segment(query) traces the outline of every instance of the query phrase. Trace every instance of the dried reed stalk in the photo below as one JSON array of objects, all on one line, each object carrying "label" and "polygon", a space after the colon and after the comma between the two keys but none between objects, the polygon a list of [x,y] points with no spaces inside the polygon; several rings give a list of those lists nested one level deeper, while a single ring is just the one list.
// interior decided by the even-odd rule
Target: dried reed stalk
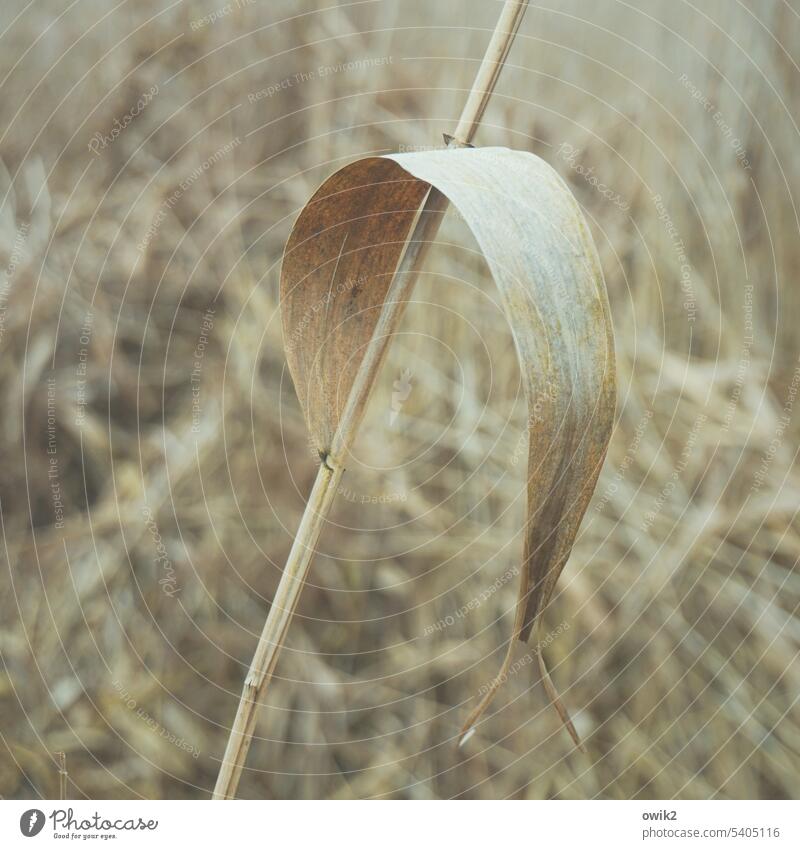
[{"label": "dried reed stalk", "polygon": [[[344,470],[342,461],[354,439],[390,340],[399,323],[430,244],[434,240],[449,200],[440,192],[431,187],[392,280],[386,299],[351,388],[328,452],[322,457],[322,461],[244,685],[213,795],[214,799],[227,799],[235,796],[254,730],[258,708],[270,680],[309,568],[325,518],[333,502],[339,481]],[[469,145],[479,125],[527,7],[527,0],[506,0],[453,136],[448,138],[448,148]]]}]

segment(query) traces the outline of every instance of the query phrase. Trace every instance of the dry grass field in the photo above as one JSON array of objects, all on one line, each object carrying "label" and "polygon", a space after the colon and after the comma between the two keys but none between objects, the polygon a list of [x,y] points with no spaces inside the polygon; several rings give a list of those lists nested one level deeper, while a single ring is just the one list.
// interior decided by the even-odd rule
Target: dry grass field
[{"label": "dry grass field", "polygon": [[[800,8],[795,0],[533,1],[475,142],[532,151],[566,179],[589,220],[603,265],[615,325],[619,391],[616,428],[598,487],[547,615],[548,665],[589,751],[576,752],[544,694],[526,647],[476,735],[461,750],[453,743],[468,710],[497,669],[511,631],[524,517],[526,410],[511,336],[485,263],[461,220],[449,214],[387,359],[258,725],[239,795],[244,798],[796,798],[800,784],[800,469],[796,457],[800,428],[800,157]],[[58,797],[57,751],[65,751],[70,798],[209,798],[244,676],[317,468],[285,362],[278,303],[279,260],[292,223],[315,188],[336,169],[367,154],[434,147],[453,128],[500,7],[484,0],[231,1],[4,0],[0,14],[0,429],[0,796]]]}]

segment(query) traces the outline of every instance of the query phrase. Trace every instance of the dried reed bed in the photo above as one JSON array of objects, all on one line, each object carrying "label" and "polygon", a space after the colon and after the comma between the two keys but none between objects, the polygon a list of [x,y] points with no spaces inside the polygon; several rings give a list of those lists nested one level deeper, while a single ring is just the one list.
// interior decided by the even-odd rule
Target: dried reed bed
[{"label": "dried reed bed", "polygon": [[[536,151],[569,181],[592,223],[610,291],[618,342],[619,420],[599,486],[549,614],[549,664],[595,761],[592,768],[573,748],[546,704],[525,646],[488,719],[461,752],[452,744],[460,723],[495,670],[511,625],[523,516],[525,411],[510,337],[481,259],[458,218],[448,219],[389,361],[283,655],[241,786],[243,797],[783,797],[796,795],[800,736],[797,415],[798,212],[796,208],[799,20],[790,5],[771,0],[750,11],[732,3],[586,4],[561,0],[529,13],[478,141]],[[313,190],[337,166],[370,152],[434,144],[453,122],[496,14],[495,4],[465,3],[458,13],[421,2],[344,4],[322,11],[287,3],[244,3],[210,22],[214,4],[56,4],[4,4],[0,155],[4,163],[0,255],[10,273],[0,293],[3,399],[0,490],[4,576],[0,591],[0,793],[6,797],[58,794],[57,750],[66,751],[70,796],[204,798],[211,789],[244,673],[316,468],[287,375],[277,314],[277,266],[292,219]],[[393,383],[408,369],[411,388],[402,402]],[[89,149],[135,111],[119,137]]]}]

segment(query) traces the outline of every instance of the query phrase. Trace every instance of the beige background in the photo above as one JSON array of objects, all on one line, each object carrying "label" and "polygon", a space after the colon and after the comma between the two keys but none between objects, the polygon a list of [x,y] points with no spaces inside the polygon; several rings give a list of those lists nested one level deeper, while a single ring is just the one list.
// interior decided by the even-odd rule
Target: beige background
[{"label": "beige background", "polygon": [[[592,765],[573,750],[520,647],[520,662],[475,738],[459,753],[452,742],[470,705],[496,669],[510,631],[521,538],[525,410],[510,336],[482,261],[458,218],[449,218],[388,361],[284,652],[240,789],[241,797],[707,798],[783,797],[797,794],[800,735],[797,414],[798,366],[798,9],[788,2],[552,2],[532,4],[476,142],[535,151],[565,176],[590,221],[607,280],[616,330],[620,393],[617,428],[598,488],[548,616],[550,669],[589,748]],[[245,671],[316,468],[285,366],[277,308],[277,277],[282,248],[297,212],[324,177],[360,155],[436,144],[452,128],[500,7],[488,2],[220,3],[4,2],[0,20],[0,198],[0,392],[0,534],[0,795],[11,797],[57,796],[56,750],[66,751],[70,797],[208,797]]]}]

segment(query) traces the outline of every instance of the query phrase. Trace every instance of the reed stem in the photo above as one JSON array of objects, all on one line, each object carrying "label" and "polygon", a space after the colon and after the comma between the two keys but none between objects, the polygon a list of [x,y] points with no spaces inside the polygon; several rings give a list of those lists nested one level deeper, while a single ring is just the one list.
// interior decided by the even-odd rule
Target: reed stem
[{"label": "reed stem", "polygon": [[[398,327],[430,245],[434,241],[448,204],[446,197],[436,190],[430,189],[389,287],[385,303],[351,389],[328,455],[320,467],[246,678],[213,795],[214,799],[234,799],[252,738],[258,710],[271,677],[309,569],[321,530],[334,499],[344,468],[343,463],[356,434],[390,341]],[[448,147],[461,147],[470,143],[479,125],[526,9],[528,0],[506,0],[453,135],[448,142]]]}]

